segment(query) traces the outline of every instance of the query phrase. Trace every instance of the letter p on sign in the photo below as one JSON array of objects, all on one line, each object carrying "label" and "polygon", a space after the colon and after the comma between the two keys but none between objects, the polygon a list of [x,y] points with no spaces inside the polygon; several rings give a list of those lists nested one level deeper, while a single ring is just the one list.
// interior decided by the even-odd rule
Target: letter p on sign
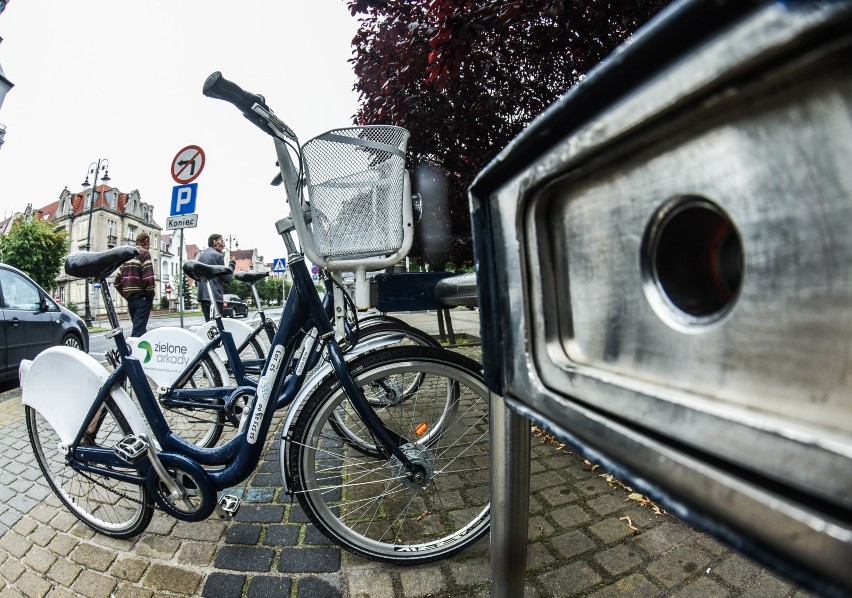
[{"label": "letter p on sign", "polygon": [[196,204],[197,192],[197,183],[174,186],[170,208],[170,215],[174,216],[194,213]]}]

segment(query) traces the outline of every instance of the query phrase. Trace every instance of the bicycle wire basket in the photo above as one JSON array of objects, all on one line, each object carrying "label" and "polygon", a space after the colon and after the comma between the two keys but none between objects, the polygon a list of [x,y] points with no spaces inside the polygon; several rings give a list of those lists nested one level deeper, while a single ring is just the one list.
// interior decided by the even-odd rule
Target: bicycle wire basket
[{"label": "bicycle wire basket", "polygon": [[405,167],[405,153],[409,132],[396,126],[373,125],[335,129],[305,142],[301,148],[307,198],[310,203],[312,221],[310,225],[317,254],[326,259],[353,259],[391,254],[402,248],[404,235],[403,202]]}]

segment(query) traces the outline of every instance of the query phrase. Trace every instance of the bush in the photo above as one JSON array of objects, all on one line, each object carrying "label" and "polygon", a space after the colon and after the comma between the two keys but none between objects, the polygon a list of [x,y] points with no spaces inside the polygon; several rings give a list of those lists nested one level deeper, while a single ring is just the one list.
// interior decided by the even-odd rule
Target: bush
[{"label": "bush", "polygon": [[160,302],[160,309],[168,309],[169,307],[169,301],[167,297],[161,297]]},{"label": "bush", "polygon": [[74,302],[72,301],[68,301],[65,305],[66,308],[75,313],[79,315],[79,309],[78,305]]}]

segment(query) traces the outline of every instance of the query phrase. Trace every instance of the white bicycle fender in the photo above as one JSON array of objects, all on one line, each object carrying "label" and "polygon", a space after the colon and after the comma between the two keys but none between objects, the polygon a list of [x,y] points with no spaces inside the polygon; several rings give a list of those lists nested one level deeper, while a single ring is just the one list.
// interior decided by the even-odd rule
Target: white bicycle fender
[{"label": "white bicycle fender", "polygon": [[[240,347],[245,340],[251,335],[254,329],[249,325],[243,322],[230,318],[223,318],[224,329],[232,335],[236,347]],[[193,328],[192,331],[207,343],[218,335],[218,329],[214,320],[211,320]],[[215,349],[215,353],[222,362],[228,362],[226,351],[220,346]],[[261,340],[261,345],[264,350],[264,358],[268,351],[268,346],[263,346]]]},{"label": "white bicycle fender", "polygon": [[[62,443],[67,445],[71,444],[84,424],[84,419],[90,410],[99,391],[109,376],[109,372],[91,356],[77,349],[61,346],[47,349],[39,354],[33,361],[23,360],[19,368],[22,393],[22,403],[38,411],[58,434]],[[127,420],[134,433],[151,435],[145,420],[124,390],[119,387],[110,392],[112,397]]]},{"label": "white bicycle fender", "polygon": [[[133,356],[139,359],[145,373],[149,377],[161,388],[171,388],[190,362],[205,349],[206,343],[200,336],[178,327],[163,327],[152,329],[141,337],[128,339],[128,343],[131,347]],[[207,353],[215,365],[223,383],[229,382],[230,376],[226,368],[215,352]]]}]

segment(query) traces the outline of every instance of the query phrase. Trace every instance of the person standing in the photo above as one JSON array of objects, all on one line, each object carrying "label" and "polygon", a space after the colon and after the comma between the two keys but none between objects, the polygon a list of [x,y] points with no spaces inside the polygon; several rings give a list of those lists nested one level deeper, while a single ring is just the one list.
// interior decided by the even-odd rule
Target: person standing
[{"label": "person standing", "polygon": [[123,264],[116,278],[114,285],[120,294],[127,300],[129,314],[133,325],[131,337],[141,337],[146,331],[155,293],[155,275],[150,250],[150,238],[147,232],[139,232],[136,238],[136,246],[139,251],[138,256]]},{"label": "person standing", "polygon": [[[210,320],[210,314],[211,300],[216,302],[220,315],[223,307],[223,282],[231,281],[231,274],[213,278],[209,281],[213,295],[212,300],[208,293],[206,284],[198,284],[198,299],[206,322]],[[208,237],[208,247],[199,253],[195,260],[205,264],[224,266],[224,258],[223,254],[225,243],[222,235],[214,233]],[[235,263],[232,259],[229,266],[233,272]]]}]

